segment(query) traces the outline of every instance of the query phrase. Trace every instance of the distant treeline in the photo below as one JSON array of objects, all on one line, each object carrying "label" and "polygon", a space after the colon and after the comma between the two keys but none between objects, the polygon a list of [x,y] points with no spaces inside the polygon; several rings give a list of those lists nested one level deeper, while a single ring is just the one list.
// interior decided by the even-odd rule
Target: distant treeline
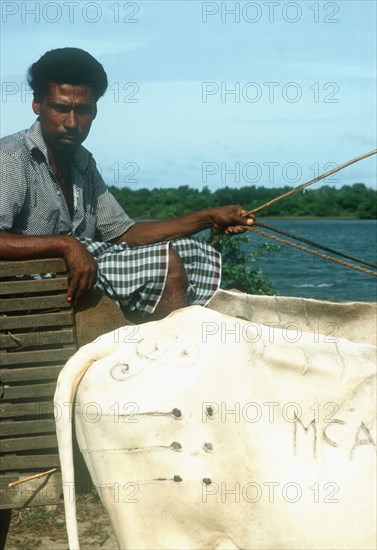
[{"label": "distant treeline", "polygon": [[[291,187],[270,188],[250,186],[238,188],[224,187],[211,192],[207,186],[200,190],[191,188],[187,185],[174,188],[137,189],[109,187],[111,191],[125,210],[132,218],[141,219],[164,219],[178,216],[188,212],[228,204],[240,204],[249,211],[280,195],[289,191]],[[308,189],[303,192],[298,192],[261,211],[257,216],[308,217],[333,217],[367,219],[377,219],[377,191],[367,187],[362,183],[356,183],[352,185],[346,185],[339,189],[325,185],[317,189]]]}]

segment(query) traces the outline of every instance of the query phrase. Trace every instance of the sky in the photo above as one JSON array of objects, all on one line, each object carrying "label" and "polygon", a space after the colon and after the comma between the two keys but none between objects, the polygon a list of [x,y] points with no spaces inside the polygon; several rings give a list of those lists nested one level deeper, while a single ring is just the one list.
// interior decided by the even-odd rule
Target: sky
[{"label": "sky", "polygon": [[[376,147],[376,4],[375,0],[203,2],[196,0],[118,2],[113,0],[3,1],[1,5],[1,137],[28,127],[36,120],[31,108],[32,95],[25,78],[26,69],[48,50],[68,46],[79,47],[89,52],[102,63],[108,75],[109,88],[98,104],[98,115],[84,144],[93,154],[107,184],[134,189],[187,185],[200,189],[205,185],[212,191],[220,187],[264,186],[269,187],[296,186]],[[317,188],[325,184],[337,187],[357,182],[376,187],[376,159],[374,155],[312,186]]]}]

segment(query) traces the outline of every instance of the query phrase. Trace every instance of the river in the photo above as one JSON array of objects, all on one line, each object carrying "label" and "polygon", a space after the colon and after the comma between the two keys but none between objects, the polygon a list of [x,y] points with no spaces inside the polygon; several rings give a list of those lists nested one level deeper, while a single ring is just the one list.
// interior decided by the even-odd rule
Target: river
[{"label": "river", "polygon": [[[258,260],[258,265],[273,284],[278,295],[321,299],[335,301],[377,301],[377,278],[334,263],[293,248],[287,245],[281,245],[280,250],[268,253]],[[358,258],[377,263],[377,220],[268,220],[264,218],[260,220],[267,224],[332,248]],[[246,245],[248,250],[254,251],[258,245],[264,242],[275,244],[272,240],[250,233],[250,244]]]}]

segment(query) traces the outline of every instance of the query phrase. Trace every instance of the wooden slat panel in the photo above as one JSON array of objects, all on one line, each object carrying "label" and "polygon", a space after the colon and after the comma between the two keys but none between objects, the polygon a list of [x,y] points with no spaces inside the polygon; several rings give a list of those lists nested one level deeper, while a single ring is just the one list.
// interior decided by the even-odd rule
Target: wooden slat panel
[{"label": "wooden slat panel", "polygon": [[0,334],[0,349],[20,348],[22,346],[37,346],[58,344],[67,343],[72,343],[74,340],[74,331],[71,327],[66,329],[45,331],[39,332],[18,333],[14,335],[6,334]]},{"label": "wooden slat panel", "polygon": [[46,470],[51,468],[60,466],[58,454],[42,454],[38,455],[21,455],[5,456],[1,457],[1,468],[3,471],[16,470],[24,470],[34,468],[46,468]]},{"label": "wooden slat panel", "polygon": [[69,325],[73,325],[74,319],[72,310],[68,311],[64,311],[51,313],[39,313],[35,315],[4,316],[0,318],[0,328],[4,330],[18,328],[22,329],[31,328],[39,328],[52,326]]},{"label": "wooden slat panel", "polygon": [[25,293],[30,293],[49,292],[57,290],[65,290],[68,286],[66,277],[56,277],[56,278],[36,280],[28,280],[0,282],[0,294],[3,295]]},{"label": "wooden slat panel", "polygon": [[[48,449],[57,448],[57,439],[56,435],[40,435],[42,436],[22,437],[18,438],[6,439],[1,441],[1,449],[2,453],[33,450],[40,449]],[[0,470],[4,470],[1,464],[1,458],[0,461]]]},{"label": "wooden slat panel", "polygon": [[18,435],[22,435],[44,433],[55,433],[55,421],[51,416],[51,419],[41,420],[6,421],[2,420],[0,424],[0,433],[2,437]]},{"label": "wooden slat panel", "polygon": [[[6,387],[1,388],[0,423],[0,440],[2,456],[0,456],[1,481],[0,486],[0,508],[16,508],[25,504],[29,506],[51,504],[59,501],[61,490],[61,475],[57,474],[38,480],[33,480],[13,488],[8,488],[8,483],[35,473],[36,469],[40,471],[59,466],[52,399],[56,386],[56,378],[67,359],[76,351],[74,317],[72,306],[66,302],[65,297],[68,284],[64,261],[56,259],[10,262],[0,262],[0,277],[13,277],[17,275],[52,272],[61,273],[57,277],[44,279],[0,281],[0,312],[7,313],[15,311],[16,315],[5,315],[0,318],[0,330],[11,331],[12,335],[3,332],[0,336],[0,348],[14,351],[0,353],[0,364],[11,367],[0,370],[0,380]],[[58,346],[59,349],[30,349],[36,347]],[[20,400],[34,400],[25,403],[9,402]],[[22,382],[26,383],[22,385],[11,385]],[[21,296],[28,293],[34,296]]]},{"label": "wooden slat panel", "polygon": [[0,353],[0,365],[4,366],[7,365],[25,364],[29,363],[38,364],[45,362],[61,362],[66,360],[76,352],[76,348],[70,346],[66,348],[51,350],[40,350],[24,352],[11,353]]},{"label": "wooden slat panel", "polygon": [[[56,385],[56,378],[66,360],[75,352],[74,340],[75,336],[74,319],[72,307],[65,299],[68,278],[64,275],[48,279],[0,281],[0,291],[1,297],[0,312],[39,312],[32,315],[28,314],[6,315],[0,319],[0,327],[3,331],[12,330],[13,334],[0,334],[0,348],[14,351],[0,354],[0,363],[12,367],[3,369],[0,373],[2,383],[10,387],[2,387],[0,411],[2,419],[0,426],[1,446],[0,468],[2,472],[0,488],[1,508],[15,508],[24,505],[41,505],[59,501],[61,482],[61,476],[49,476],[53,480],[51,488],[56,489],[52,500],[51,491],[45,492],[45,483],[50,484],[50,479],[33,480],[14,488],[7,488],[7,482],[26,477],[28,471],[49,469],[59,465],[55,427],[52,398]],[[63,261],[59,259],[39,261],[13,262],[0,262],[0,277],[12,277],[16,275],[52,272],[65,273],[66,269]],[[31,403],[4,403],[5,400],[32,399]],[[59,349],[47,349],[30,350],[34,346],[43,347],[59,346]],[[14,382],[27,382],[23,385],[10,385]],[[24,293],[31,293],[35,296],[19,296]],[[28,351],[18,350],[20,346],[30,349]],[[42,379],[52,380],[46,383],[40,383]],[[17,421],[17,418],[26,418],[30,420]],[[41,329],[35,332],[27,329]],[[61,309],[62,311],[43,311]],[[31,368],[24,368],[28,363]],[[37,402],[47,398],[48,401]],[[13,475],[9,472],[17,470]]]},{"label": "wooden slat panel", "polygon": [[61,473],[57,472],[45,477],[28,481],[14,487],[9,488],[8,484],[12,482],[24,479],[35,474],[40,473],[41,470],[37,471],[28,470],[23,472],[6,473],[2,474],[0,486],[0,509],[13,508],[20,508],[24,506],[41,506],[61,503],[62,485]]},{"label": "wooden slat panel", "polygon": [[72,306],[65,300],[65,293],[55,295],[25,298],[16,298],[2,299],[0,303],[0,312],[5,312],[28,310],[37,310],[55,308],[67,308]]},{"label": "wooden slat panel", "polygon": [[18,275],[26,275],[39,273],[62,272],[66,271],[64,260],[57,258],[51,259],[44,259],[20,261],[0,261],[0,277],[10,277]]},{"label": "wooden slat panel", "polygon": [[2,394],[2,401],[7,401],[11,400],[14,401],[17,399],[25,399],[41,397],[53,397],[56,387],[56,381],[51,383],[39,384],[26,385],[14,386],[5,387],[7,386],[0,387]]},{"label": "wooden slat panel", "polygon": [[[46,415],[53,415],[54,409],[53,404],[51,399],[50,401],[44,402],[12,403],[0,403],[0,417],[5,419],[6,418],[13,418],[22,417],[32,419],[35,421],[43,421],[42,417]],[[0,425],[2,429],[2,421]]]},{"label": "wooden slat panel", "polygon": [[0,369],[0,382],[2,383],[23,382],[31,380],[38,380],[57,379],[60,371],[64,367],[63,363],[62,365],[57,365],[38,367],[20,368]]}]

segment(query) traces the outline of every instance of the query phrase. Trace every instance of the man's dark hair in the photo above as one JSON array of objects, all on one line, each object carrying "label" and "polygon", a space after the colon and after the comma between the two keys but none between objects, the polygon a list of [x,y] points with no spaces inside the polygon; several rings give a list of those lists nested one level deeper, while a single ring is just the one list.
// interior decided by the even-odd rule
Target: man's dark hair
[{"label": "man's dark hair", "polygon": [[108,82],[106,73],[102,65],[92,56],[87,52],[79,48],[67,47],[48,51],[36,62],[29,67],[27,74],[28,83],[33,90],[35,99],[39,102],[48,92],[50,83],[54,82],[58,84],[85,85],[91,88],[97,101],[104,94],[107,88]]}]

